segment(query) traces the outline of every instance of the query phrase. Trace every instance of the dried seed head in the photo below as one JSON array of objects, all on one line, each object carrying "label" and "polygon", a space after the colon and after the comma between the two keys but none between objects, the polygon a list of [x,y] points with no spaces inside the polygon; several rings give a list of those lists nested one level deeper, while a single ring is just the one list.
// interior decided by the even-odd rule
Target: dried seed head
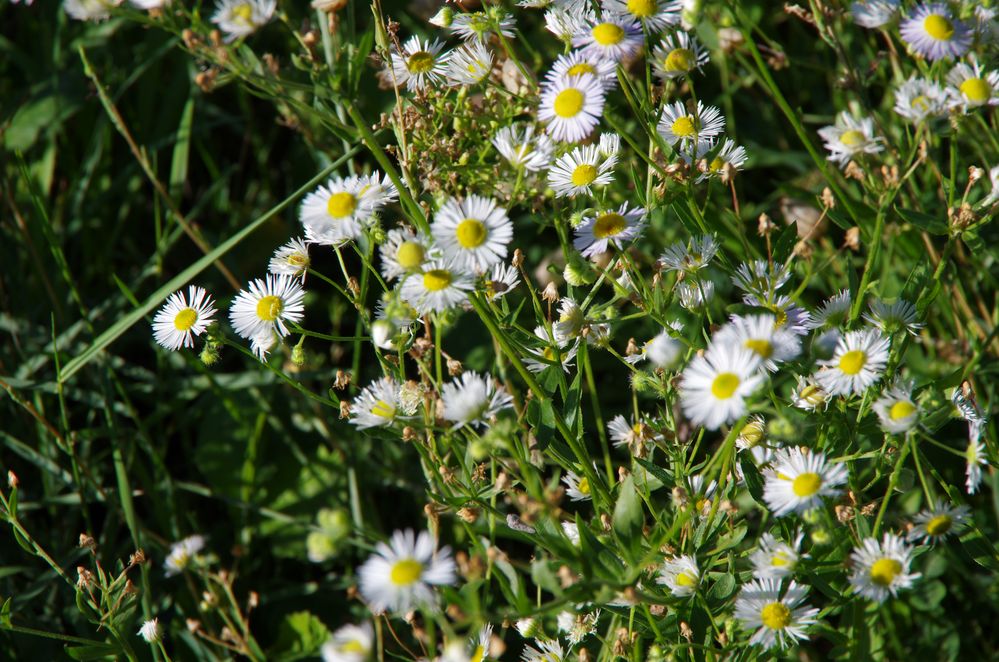
[{"label": "dried seed head", "polygon": [[860,228],[855,226],[849,229],[845,234],[843,246],[857,252],[860,247]]},{"label": "dried seed head", "polygon": [[338,369],[335,376],[334,388],[338,390],[342,390],[346,388],[350,383],[351,379],[350,375],[343,370],[342,369]]},{"label": "dried seed head", "polygon": [[559,296],[558,289],[554,282],[549,282],[542,293],[542,299],[549,303],[554,303],[558,301],[560,297]]},{"label": "dried seed head", "polygon": [[834,195],[829,187],[825,187],[822,192],[821,196],[821,200],[825,208],[830,209],[835,208],[836,204]]},{"label": "dried seed head", "polygon": [[458,376],[462,374],[463,368],[462,363],[458,360],[451,358],[447,358],[447,369],[450,376]]},{"label": "dried seed head", "polygon": [[771,219],[766,213],[761,213],[758,219],[758,235],[762,237],[771,234],[776,228],[776,226]]},{"label": "dried seed head", "polygon": [[349,418],[350,414],[350,402],[344,400],[340,400],[339,415],[340,420],[345,420]]},{"label": "dried seed head", "polygon": [[91,536],[85,533],[80,533],[78,545],[81,549],[82,548],[90,549],[92,551],[96,549],[96,543],[95,539]]}]

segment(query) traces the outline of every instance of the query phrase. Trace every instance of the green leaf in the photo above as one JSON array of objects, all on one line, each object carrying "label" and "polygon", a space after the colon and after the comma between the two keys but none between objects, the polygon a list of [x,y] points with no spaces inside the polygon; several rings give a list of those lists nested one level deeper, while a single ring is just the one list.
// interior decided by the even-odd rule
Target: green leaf
[{"label": "green leaf", "polygon": [[709,602],[720,605],[728,600],[734,592],[736,587],[736,580],[734,574],[727,573],[719,576],[709,590],[707,595]]},{"label": "green leaf", "polygon": [[541,401],[535,398],[530,401],[528,405],[526,417],[528,422],[531,426],[538,443],[539,450],[544,451],[552,441],[555,435],[555,418],[553,408],[550,400]]},{"label": "green leaf", "polygon": [[0,607],[0,627],[10,628],[12,624],[11,621],[11,604],[12,598],[8,597]]},{"label": "green leaf", "polygon": [[895,210],[903,220],[919,229],[935,235],[947,235],[949,232],[948,222],[944,219],[913,210],[908,210],[895,207]]},{"label": "green leaf", "polygon": [[625,547],[635,552],[640,546],[642,538],[642,530],[644,522],[644,515],[641,501],[637,493],[632,475],[628,475],[620,484],[618,496],[613,513],[613,530]]},{"label": "green leaf", "polygon": [[274,645],[269,652],[268,658],[287,662],[305,658],[315,656],[324,642],[329,638],[330,634],[325,625],[315,616],[307,611],[299,611],[287,615],[279,625],[277,639]]},{"label": "green leaf", "polygon": [[740,463],[748,490],[755,501],[762,506],[766,507],[763,497],[763,479],[758,469],[750,456],[747,452],[740,457]]},{"label": "green leaf", "polygon": [[68,646],[64,649],[67,655],[76,660],[94,660],[112,658],[117,658],[120,651],[117,647],[107,644],[101,645]]},{"label": "green leaf", "polygon": [[633,459],[644,468],[664,485],[674,485],[674,478],[668,471],[650,461],[637,457]]},{"label": "green leaf", "polygon": [[773,251],[774,262],[783,264],[790,257],[795,245],[798,240],[797,223],[791,223],[781,231],[775,243]]}]

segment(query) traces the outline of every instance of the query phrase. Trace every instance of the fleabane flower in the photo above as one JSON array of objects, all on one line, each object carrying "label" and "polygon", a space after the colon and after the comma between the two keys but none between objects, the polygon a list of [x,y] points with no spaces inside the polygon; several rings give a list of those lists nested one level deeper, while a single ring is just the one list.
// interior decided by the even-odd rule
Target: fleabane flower
[{"label": "fleabane flower", "polygon": [[361,625],[349,624],[342,626],[333,632],[329,640],[322,645],[320,652],[323,662],[365,662],[369,657],[373,649],[374,639],[371,623],[366,622]]},{"label": "fleabane flower", "polygon": [[628,203],[623,203],[617,211],[610,210],[588,215],[584,219],[575,230],[574,246],[584,257],[591,257],[605,252],[612,246],[620,249],[639,235],[644,227],[646,210],[642,208],[629,208]]},{"label": "fleabane flower", "polygon": [[568,662],[567,654],[557,639],[550,640],[540,640],[534,641],[538,648],[528,645],[523,650],[521,656],[521,662]]},{"label": "fleabane flower", "polygon": [[384,377],[366,386],[355,399],[351,406],[350,415],[351,423],[359,429],[365,429],[373,427],[388,426],[395,422],[399,407],[399,385],[392,377]]},{"label": "fleabane flower", "polygon": [[688,597],[694,594],[700,581],[700,571],[694,557],[689,555],[682,555],[665,560],[655,581],[659,584],[667,586],[675,597]]},{"label": "fleabane flower", "polygon": [[200,335],[210,326],[217,311],[210,295],[201,287],[189,286],[187,295],[180,291],[171,294],[164,305],[154,316],[152,325],[155,341],[166,349],[175,351],[183,347],[194,347],[194,337]]},{"label": "fleabane flower", "polygon": [[618,62],[635,54],[643,44],[643,34],[640,24],[628,17],[606,14],[602,19],[586,25],[572,38],[572,45],[595,57],[614,62]]},{"label": "fleabane flower", "polygon": [[879,380],[888,359],[889,340],[876,329],[863,329],[846,333],[839,341],[832,359],[819,361],[822,367],[813,377],[828,394],[839,395],[861,394],[868,388]]},{"label": "fleabane flower", "polygon": [[892,21],[899,10],[900,0],[863,0],[858,2],[851,2],[850,11],[853,19],[856,24],[869,29],[875,29],[883,26]]},{"label": "fleabane flower", "polygon": [[658,132],[668,144],[681,154],[690,152],[700,144],[706,152],[711,140],[717,137],[724,131],[725,119],[720,110],[713,106],[706,106],[698,101],[693,111],[689,111],[682,101],[677,101],[665,106],[657,128]]},{"label": "fleabane flower", "polygon": [[394,532],[388,544],[382,542],[377,545],[374,553],[358,570],[360,592],[374,613],[392,612],[402,614],[416,607],[436,608],[436,601],[433,587],[453,584],[456,580],[455,565],[448,546],[436,551],[434,542],[429,533],[422,530],[418,535],[412,530]]},{"label": "fleabane flower", "polygon": [[419,272],[423,266],[431,257],[430,239],[408,228],[397,228],[388,232],[384,243],[380,246],[381,264],[381,271],[386,280],[390,281],[410,273]]},{"label": "fleabane flower", "polygon": [[946,3],[924,3],[914,8],[899,26],[901,38],[913,52],[931,61],[947,58],[958,58],[970,49],[975,32],[967,24],[956,17]]},{"label": "fleabane flower", "polygon": [[684,343],[674,338],[667,329],[663,327],[663,330],[651,339],[647,341],[639,348],[639,352],[625,359],[628,363],[635,364],[647,359],[655,367],[661,369],[672,369],[687,347]]},{"label": "fleabane flower", "polygon": [[672,80],[679,80],[691,74],[696,70],[700,71],[709,60],[708,53],[700,44],[696,38],[683,31],[665,35],[663,41],[653,49],[651,62],[655,75],[663,81]]},{"label": "fleabane flower", "polygon": [[299,322],[304,316],[304,299],[305,293],[300,280],[288,275],[269,275],[264,279],[255,279],[249,283],[248,289],[240,291],[230,307],[230,321],[237,334],[244,338],[253,340],[265,336],[271,337],[275,336],[284,337],[289,332],[285,322]]},{"label": "fleabane flower", "polygon": [[693,423],[713,430],[739,419],[746,411],[745,399],[751,395],[763,384],[765,377],[758,372],[761,362],[759,356],[750,350],[737,345],[725,343],[712,343],[703,355],[694,357],[683,372],[680,388],[681,405],[685,414]]},{"label": "fleabane flower", "polygon": [[565,6],[554,5],[546,9],[544,16],[546,29],[562,41],[568,44],[586,25],[597,22],[596,15],[593,9],[589,8],[588,3],[577,3]]},{"label": "fleabane flower", "polygon": [[578,343],[570,344],[566,341],[555,338],[553,333],[551,338],[544,326],[537,326],[534,330],[535,337],[542,343],[541,347],[529,350],[529,357],[524,360],[525,366],[533,372],[539,373],[552,366],[560,366],[565,372],[569,372],[571,364],[577,355]]},{"label": "fleabane flower", "polygon": [[561,480],[566,486],[566,493],[572,501],[582,501],[592,499],[592,487],[589,482],[589,479],[585,476],[580,476],[575,472],[570,470]]},{"label": "fleabane flower", "polygon": [[837,116],[834,124],[819,129],[818,133],[825,143],[825,147],[829,153],[828,159],[844,168],[855,156],[863,154],[877,154],[883,150],[881,139],[875,136],[873,119],[869,117],[857,117],[847,111],[841,111]]},{"label": "fleabane flower", "polygon": [[640,418],[630,423],[621,415],[616,415],[607,425],[608,432],[613,445],[617,447],[626,447],[632,455],[643,458],[646,454],[648,445],[664,440],[664,436],[657,432]]},{"label": "fleabane flower", "polygon": [[489,299],[494,299],[501,298],[512,291],[520,282],[519,274],[517,269],[511,265],[501,264],[494,265],[491,271],[482,278],[482,288],[484,292]]},{"label": "fleabane flower", "polygon": [[950,98],[944,88],[932,81],[922,78],[912,77],[897,87],[895,94],[895,102],[894,109],[897,114],[914,123],[922,123],[946,114]]},{"label": "fleabane flower", "polygon": [[788,282],[790,275],[789,264],[778,262],[771,263],[765,260],[754,260],[750,262],[744,262],[739,265],[732,277],[733,284],[741,290],[764,300],[768,299]]},{"label": "fleabane flower", "polygon": [[681,18],[682,2],[675,0],[602,0],[602,13],[623,17],[643,24],[650,31],[658,31],[680,24]]},{"label": "fleabane flower", "polygon": [[153,618],[144,622],[137,633],[145,642],[152,644],[161,641],[162,637],[162,630],[158,622],[158,618]]},{"label": "fleabane flower", "polygon": [[758,579],[779,579],[792,576],[799,558],[797,548],[800,538],[795,543],[794,547],[783,541],[778,539],[769,532],[763,534],[760,538],[757,549],[751,553],[750,560],[754,569],[754,577]]},{"label": "fleabane flower", "polygon": [[852,299],[848,290],[844,289],[825,301],[811,317],[806,325],[808,329],[836,328],[842,326],[847,320],[852,303]]},{"label": "fleabane flower", "polygon": [[769,649],[776,648],[780,649],[794,644],[796,640],[807,640],[806,628],[816,622],[819,609],[803,604],[809,588],[791,581],[782,595],[780,579],[758,579],[745,584],[741,589],[735,604],[735,617],[742,622],[744,627],[757,629],[749,639],[750,645],[759,645]]},{"label": "fleabane flower", "polygon": [[268,264],[268,272],[277,275],[288,275],[300,278],[304,281],[307,272],[311,264],[308,251],[308,246],[302,238],[294,238],[275,251]]},{"label": "fleabane flower", "polygon": [[900,536],[886,533],[880,543],[874,538],[864,538],[860,546],[851,553],[853,572],[849,580],[855,592],[864,597],[879,603],[885,601],[889,596],[896,597],[898,591],[910,587],[915,580],[920,577],[920,573],[910,573],[909,569],[912,559],[912,548],[904,542]]},{"label": "fleabane flower", "polygon": [[225,35],[225,41],[230,42],[248,36],[269,22],[273,16],[277,6],[276,0],[221,0],[211,19]]},{"label": "fleabane flower", "polygon": [[498,206],[493,199],[476,195],[470,195],[463,200],[452,198],[444,203],[435,216],[431,229],[436,245],[440,247],[446,256],[460,266],[479,273],[504,259],[513,236],[513,226],[504,209]]},{"label": "fleabane flower", "polygon": [[455,14],[448,28],[454,34],[466,41],[476,41],[486,43],[491,35],[496,34],[509,38],[514,36],[513,29],[515,25],[513,17],[500,7],[496,6],[487,11],[483,11]]},{"label": "fleabane flower", "polygon": [[505,159],[515,168],[522,168],[531,172],[541,172],[550,165],[554,145],[550,137],[542,133],[537,133],[534,125],[511,125],[498,130],[492,142],[501,156]]},{"label": "fleabane flower", "polygon": [[750,350],[759,357],[764,368],[771,372],[776,372],[779,364],[794,359],[800,354],[801,348],[800,341],[796,335],[788,330],[776,327],[776,318],[772,315],[735,316],[731,321],[716,332],[712,342],[734,344]]},{"label": "fleabane flower", "polygon": [[170,551],[164,561],[164,574],[168,577],[173,576],[187,569],[191,563],[196,559],[198,554],[205,547],[205,540],[203,536],[199,535],[191,535],[171,545]]},{"label": "fleabane flower", "polygon": [[949,535],[957,533],[964,527],[966,519],[970,513],[970,508],[965,505],[954,506],[944,505],[922,511],[914,517],[913,526],[906,536],[908,541],[936,542],[944,539]]},{"label": "fleabane flower", "polygon": [[974,108],[985,106],[994,106],[999,104],[999,71],[984,71],[977,59],[972,59],[970,63],[959,63],[948,73],[947,82],[952,90],[953,106],[967,112]]},{"label": "fleabane flower", "polygon": [[458,429],[466,425],[477,426],[484,425],[502,410],[512,408],[513,398],[504,387],[495,385],[488,376],[472,372],[464,372],[461,376],[442,386],[441,397],[443,404],[443,419],[455,423],[454,429]]},{"label": "fleabane flower", "polygon": [[421,315],[430,312],[440,312],[467,302],[469,292],[474,290],[475,281],[473,275],[463,268],[456,266],[451,260],[435,260],[425,264],[422,271],[409,274],[402,283],[400,291],[402,298]]},{"label": "fleabane flower", "polygon": [[397,196],[395,186],[381,182],[380,174],[370,176],[333,177],[305,197],[300,207],[299,217],[305,229],[306,238],[309,242],[324,245],[337,246],[360,237],[365,223],[379,209]]},{"label": "fleabane flower", "polygon": [[791,404],[796,407],[808,411],[818,411],[825,410],[831,397],[829,393],[813,379],[809,379],[799,376],[791,398]]},{"label": "fleabane flower", "polygon": [[447,59],[447,64],[445,73],[449,82],[454,85],[474,85],[484,82],[490,75],[493,64],[493,54],[484,44],[477,42],[471,42],[459,48],[452,51]]},{"label": "fleabane flower", "polygon": [[659,261],[664,269],[690,275],[707,266],[717,253],[720,246],[714,236],[705,234],[698,237],[694,237],[688,242],[677,242],[669,246],[659,257]]},{"label": "fleabane flower", "polygon": [[72,18],[76,20],[97,21],[105,20],[110,17],[112,9],[122,4],[123,0],[64,0],[63,5],[64,11]]},{"label": "fleabane flower", "polygon": [[612,61],[603,59],[585,51],[573,50],[566,54],[558,56],[545,76],[546,81],[552,82],[559,81],[569,81],[584,74],[589,74],[597,77],[606,88],[615,85],[617,80],[616,73],[616,64]]},{"label": "fleabane flower", "polygon": [[562,142],[580,142],[591,134],[598,124],[602,115],[605,99],[605,91],[603,85],[595,75],[586,73],[559,80],[547,81],[542,88],[538,119],[545,124],[547,133],[555,140]]},{"label": "fleabane flower", "polygon": [[616,160],[602,156],[596,144],[576,147],[556,160],[548,172],[548,184],[558,197],[574,197],[581,194],[592,195],[592,187],[605,186],[613,181],[613,168]]},{"label": "fleabane flower", "polygon": [[764,487],[764,500],[777,517],[793,513],[801,513],[821,505],[823,498],[835,496],[841,491],[838,487],[847,481],[848,471],[842,463],[830,463],[823,453],[816,451],[804,452],[800,447],[779,450],[773,464],[773,472],[768,475]]},{"label": "fleabane flower", "polygon": [[393,48],[391,55],[391,79],[394,85],[416,91],[424,90],[428,85],[441,83],[445,78],[447,70],[447,55],[440,55],[444,45],[440,40],[421,40],[418,36],[413,36],[401,45],[401,49]]},{"label": "fleabane flower", "polygon": [[908,382],[898,382],[889,389],[873,404],[873,408],[884,430],[891,434],[902,434],[913,428],[918,421],[919,413],[919,408],[912,398],[912,384]]},{"label": "fleabane flower", "polygon": [[[698,166],[702,171],[694,183],[699,183],[715,177],[720,177],[723,183],[727,183],[727,177],[741,170],[749,158],[744,147],[737,144],[726,137],[713,156],[708,155],[705,159],[704,167]],[[691,157],[686,154],[680,156],[686,161],[692,161]],[[711,149],[714,149],[714,144],[711,144]]]},{"label": "fleabane flower", "polygon": [[975,494],[980,486],[982,478],[982,466],[988,466],[988,461],[985,454],[985,446],[979,439],[971,438],[965,452],[966,464],[966,492],[970,495]]}]

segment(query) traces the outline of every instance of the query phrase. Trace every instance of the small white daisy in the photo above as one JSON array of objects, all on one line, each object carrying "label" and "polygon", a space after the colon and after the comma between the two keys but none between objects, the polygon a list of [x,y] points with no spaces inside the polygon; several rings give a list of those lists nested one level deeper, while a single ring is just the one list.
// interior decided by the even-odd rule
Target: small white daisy
[{"label": "small white daisy", "polygon": [[581,194],[592,195],[592,187],[607,185],[613,181],[614,160],[603,157],[595,144],[576,147],[556,160],[548,172],[548,184],[558,197],[574,197]]},{"label": "small white daisy", "polygon": [[566,6],[554,5],[546,10],[544,16],[546,29],[562,41],[568,44],[572,38],[588,25],[596,22],[596,15],[593,9],[589,8],[588,3],[576,6]]},{"label": "small white daisy", "polygon": [[911,50],[931,61],[947,58],[958,58],[970,49],[975,32],[967,24],[956,17],[946,3],[924,3],[914,8],[901,23],[899,29],[901,37]]},{"label": "small white daisy", "polygon": [[506,257],[509,244],[513,236],[513,227],[505,210],[499,207],[493,199],[475,195],[470,195],[462,201],[452,198],[444,203],[435,216],[431,229],[435,242],[456,265],[480,273],[489,267],[500,262]]},{"label": "small white daisy", "polygon": [[965,525],[964,521],[970,513],[970,508],[965,505],[955,506],[945,505],[927,510],[923,510],[914,517],[913,528],[907,533],[907,541],[920,541],[927,543],[936,542],[944,539],[949,535],[960,532]]},{"label": "small white daisy", "polygon": [[836,117],[834,125],[829,125],[818,130],[818,134],[825,142],[825,147],[829,152],[829,160],[844,168],[858,154],[875,154],[882,151],[881,139],[874,136],[874,123],[872,117],[856,117],[848,111],[841,111]]},{"label": "small white daisy", "polygon": [[624,359],[633,365],[648,359],[652,365],[660,369],[669,369],[673,368],[684,352],[687,347],[682,342],[674,338],[667,329],[663,328],[661,332],[643,344],[638,353]]},{"label": "small white daisy", "polygon": [[966,113],[973,108],[999,105],[999,71],[984,71],[976,58],[972,58],[970,63],[958,63],[948,74],[947,81],[952,90],[953,102],[954,107],[961,108]]},{"label": "small white daisy", "polygon": [[[748,156],[744,147],[738,145],[730,139],[726,138],[714,156],[707,160],[707,167],[694,182],[699,183],[714,177],[721,177],[723,182],[727,182],[726,178],[729,173],[741,171],[748,160]],[[682,157],[687,160],[688,156],[684,154]]]},{"label": "small white daisy", "polygon": [[573,471],[570,470],[562,479],[566,486],[566,492],[572,501],[577,501],[590,500],[592,497],[592,488],[587,477],[583,476],[581,477]]},{"label": "small white daisy", "polygon": [[421,315],[430,312],[440,312],[467,302],[469,292],[474,289],[474,277],[467,271],[446,260],[434,260],[424,265],[423,271],[411,274],[403,280],[400,291],[403,300],[409,304]]},{"label": "small white daisy", "polygon": [[390,230],[387,234],[385,242],[380,246],[381,264],[381,271],[387,282],[409,273],[418,272],[431,256],[430,239],[407,228]]},{"label": "small white daisy", "polygon": [[350,422],[359,429],[390,425],[396,420],[399,404],[398,397],[399,385],[392,377],[383,377],[364,388],[358,395],[352,404],[350,414]]},{"label": "small white daisy", "polygon": [[112,9],[120,5],[125,0],[64,0],[63,5],[64,11],[72,18],[76,20],[97,21],[108,19],[110,17]]},{"label": "small white daisy", "polygon": [[496,386],[488,376],[469,371],[452,381],[443,385],[441,392],[443,403],[443,418],[456,424],[453,428],[457,429],[466,425],[475,426],[486,425],[488,421],[504,409],[513,408],[513,398],[503,386]]},{"label": "small white daisy", "polygon": [[351,624],[344,625],[333,632],[329,640],[322,645],[320,652],[323,662],[365,662],[373,650],[374,644],[374,638],[371,623],[366,622],[360,626]]},{"label": "small white daisy", "polygon": [[483,290],[489,299],[501,298],[513,290],[520,282],[518,270],[511,265],[500,264],[496,264],[488,275],[483,278]]},{"label": "small white daisy", "polygon": [[844,289],[825,301],[807,323],[808,329],[833,328],[840,327],[847,321],[849,312],[852,305],[852,300],[848,290]]},{"label": "small white daisy", "polygon": [[610,159],[616,164],[618,159],[621,147],[621,139],[619,135],[615,133],[601,133],[598,143],[598,148],[601,154]]},{"label": "small white daisy", "polygon": [[679,24],[681,20],[682,2],[675,0],[602,0],[602,12],[606,14],[621,16],[644,24],[649,31],[656,32]]},{"label": "small white daisy", "polygon": [[244,338],[253,339],[276,334],[282,338],[289,333],[285,321],[298,322],[304,317],[304,300],[305,292],[299,280],[287,275],[269,275],[264,279],[255,279],[249,283],[248,289],[240,291],[232,303],[230,309],[230,321],[237,334]]},{"label": "small white daisy", "polygon": [[801,342],[795,334],[784,328],[778,328],[775,323],[777,319],[771,315],[734,316],[731,321],[716,332],[712,339],[713,343],[728,343],[743,347],[755,353],[760,359],[764,368],[771,372],[776,372],[779,364],[796,358],[801,353]]},{"label": "small white daisy", "polygon": [[585,25],[572,39],[572,45],[577,48],[581,48],[589,55],[613,62],[619,62],[635,54],[642,46],[644,39],[641,27],[639,23],[627,17],[605,14],[602,19]]},{"label": "small white daisy", "polygon": [[570,611],[563,611],[558,614],[557,619],[558,629],[567,640],[571,648],[577,645],[594,632],[600,615],[600,609],[591,612],[586,610],[586,604],[578,604]]},{"label": "small white daisy", "polygon": [[556,341],[562,343],[580,336],[586,323],[585,315],[577,302],[573,299],[569,297],[565,297],[560,300],[558,307],[559,317],[553,325],[553,331]]},{"label": "small white daisy", "polygon": [[632,454],[641,457],[645,456],[645,450],[648,445],[664,441],[664,436],[657,432],[640,418],[629,424],[623,415],[616,415],[607,425],[610,438],[615,447],[627,447]]},{"label": "small white daisy", "polygon": [[680,273],[692,274],[707,266],[717,253],[720,246],[716,239],[711,235],[703,235],[698,237],[694,237],[688,242],[677,242],[668,247],[659,258],[662,268]]},{"label": "small white daisy", "polygon": [[499,130],[494,137],[492,143],[500,154],[515,168],[522,168],[531,172],[541,172],[550,165],[554,144],[546,134],[538,133],[533,125],[510,125]]},{"label": "small white daisy", "polygon": [[704,106],[699,100],[693,112],[688,111],[683,102],[677,101],[666,105],[657,127],[658,132],[670,146],[680,153],[691,152],[695,145],[704,144],[722,133],[725,126],[725,119],[720,110],[713,106]]},{"label": "small white daisy", "polygon": [[713,281],[705,279],[701,280],[690,279],[679,282],[675,287],[675,293],[682,307],[689,310],[696,310],[706,305],[713,298],[715,291],[715,286]]},{"label": "small white daisy", "polygon": [[682,555],[665,560],[655,581],[659,584],[667,586],[675,597],[688,597],[694,594],[700,581],[700,571],[694,557],[689,555]]},{"label": "small white daisy", "polygon": [[152,324],[154,337],[157,343],[167,349],[175,351],[183,347],[194,347],[194,336],[199,336],[210,326],[217,311],[210,295],[201,287],[189,286],[187,296],[180,291],[171,294],[164,305],[155,315]]},{"label": "small white daisy", "polygon": [[985,454],[985,445],[978,439],[971,438],[965,452],[966,462],[966,492],[970,495],[977,493],[981,483],[982,477],[982,466],[988,466],[988,461]]},{"label": "small white daisy", "polygon": [[912,548],[899,536],[885,533],[881,544],[874,538],[864,538],[860,546],[851,553],[853,572],[848,581],[859,595],[880,603],[890,596],[896,597],[898,591],[910,587],[914,581],[920,577],[920,573],[909,573],[909,568],[912,558]]},{"label": "small white daisy", "polygon": [[644,227],[646,210],[642,208],[630,209],[627,203],[623,203],[617,211],[610,210],[585,216],[583,220],[575,230],[574,247],[585,257],[595,256],[609,250],[610,245],[620,249],[639,235]]},{"label": "small white daisy", "polygon": [[753,260],[755,261],[741,263],[732,277],[732,281],[734,285],[745,292],[767,300],[787,283],[790,277],[789,264],[776,262],[772,264],[765,260]]},{"label": "small white daisy", "polygon": [[304,227],[308,241],[315,244],[336,246],[361,236],[363,224],[394,192],[394,187],[388,196],[380,194],[378,187],[372,186],[368,178],[357,176],[351,176],[346,178],[336,177],[332,178],[305,197],[300,207],[299,217]]},{"label": "small white daisy", "polygon": [[617,80],[615,62],[599,58],[582,50],[574,50],[566,54],[560,55],[552,65],[545,77],[546,81],[553,82],[561,80],[571,82],[573,78],[585,74],[595,75],[607,88],[615,85]]},{"label": "small white daisy", "polygon": [[777,579],[758,579],[744,584],[736,601],[734,615],[747,628],[756,628],[749,641],[750,645],[759,645],[765,648],[784,648],[794,644],[796,640],[808,640],[806,628],[816,622],[819,610],[803,603],[809,589],[791,580],[781,598],[781,581]]},{"label": "small white daisy", "polygon": [[199,535],[191,535],[171,545],[170,551],[164,561],[164,574],[168,577],[173,576],[182,572],[190,566],[191,562],[196,560],[199,552],[204,548],[205,540],[203,536]]},{"label": "small white daisy", "polygon": [[743,302],[750,305],[763,307],[775,315],[777,328],[786,329],[799,336],[804,336],[808,334],[808,325],[811,316],[809,312],[792,301],[789,295],[779,295],[774,298],[764,297],[758,297],[754,299],[753,295],[747,294],[743,298]]},{"label": "small white daisy", "polygon": [[546,130],[553,139],[562,142],[578,142],[588,137],[598,125],[603,112],[605,93],[603,85],[594,74],[581,74],[567,79],[548,81],[542,87],[538,119],[547,125]]},{"label": "small white daisy", "polygon": [[890,434],[902,434],[913,428],[919,420],[919,408],[912,398],[912,382],[898,382],[889,389],[873,404],[873,408],[879,419],[883,429]]},{"label": "small white daisy", "polygon": [[527,645],[521,653],[521,662],[567,662],[567,654],[557,639],[550,640],[536,640],[535,643],[539,648]]},{"label": "small white daisy", "polygon": [[445,74],[450,83],[457,86],[466,86],[479,84],[487,80],[493,68],[493,54],[484,44],[477,42],[471,42],[451,52],[447,60],[447,65]]},{"label": "small white daisy", "polygon": [[251,338],[251,350],[256,355],[259,360],[264,361],[267,355],[276,345],[278,341],[278,337],[273,330],[267,330]]},{"label": "small white daisy", "polygon": [[577,353],[578,343],[573,343],[570,347],[566,341],[561,342],[549,337],[548,332],[543,326],[539,326],[534,329],[535,337],[542,342],[542,347],[528,350],[530,354],[524,360],[525,366],[532,372],[539,373],[552,366],[559,365],[568,373]]},{"label": "small white daisy", "polygon": [[158,622],[158,618],[153,618],[144,622],[137,633],[144,641],[151,644],[160,642],[162,638],[162,630]]},{"label": "small white daisy", "polygon": [[709,60],[708,53],[701,45],[696,38],[683,31],[679,31],[665,36],[662,42],[655,47],[652,54],[652,62],[653,70],[658,78],[664,81],[671,80],[679,80],[691,74],[695,69],[699,71]]},{"label": "small white daisy", "polygon": [[900,0],[863,0],[851,3],[851,14],[856,24],[869,29],[875,29],[883,26],[892,21],[899,10]]},{"label": "small white daisy", "polygon": [[693,423],[711,429],[718,429],[722,424],[734,422],[746,412],[745,398],[749,397],[763,384],[765,377],[759,373],[760,359],[754,352],[736,345],[712,343],[703,355],[695,356],[683,372],[680,388],[681,403],[684,413]]},{"label": "small white daisy", "polygon": [[306,242],[301,238],[294,238],[275,251],[269,262],[268,271],[273,274],[299,277],[304,281],[311,263]]},{"label": "small white daisy", "polygon": [[515,36],[513,30],[515,23],[513,17],[497,6],[491,7],[488,12],[484,11],[465,13],[456,13],[447,29],[466,41],[488,42],[490,35],[498,34],[508,38]]},{"label": "small white daisy", "polygon": [[918,124],[945,115],[950,98],[945,90],[935,82],[922,78],[912,77],[897,87],[895,93],[895,112],[907,120]]},{"label": "small white daisy", "polygon": [[792,405],[800,409],[811,411],[816,411],[823,410],[827,407],[830,396],[820,385],[813,380],[799,376],[797,380],[797,384],[792,394],[791,401]]},{"label": "small white daisy", "polygon": [[835,496],[841,491],[837,486],[846,482],[848,474],[846,467],[841,463],[829,463],[824,453],[816,451],[805,452],[800,448],[793,447],[779,450],[775,459],[773,472],[767,477],[764,487],[764,499],[777,518],[792,513],[801,513],[821,505],[823,498]]},{"label": "small white daisy", "polygon": [[230,42],[234,40],[248,36],[269,22],[273,16],[277,6],[276,0],[221,0],[211,19],[225,35],[225,41]]},{"label": "small white daisy", "polygon": [[379,542],[374,553],[358,570],[360,592],[373,612],[377,614],[389,611],[402,614],[418,606],[436,607],[433,586],[450,585],[456,581],[455,565],[448,546],[436,551],[434,542],[429,533],[423,530],[418,535],[412,530],[394,532],[388,544]]},{"label": "small white daisy", "polygon": [[797,539],[794,547],[766,532],[760,538],[758,546],[749,556],[754,569],[754,577],[758,579],[779,579],[792,576],[799,558],[797,547],[801,537]]},{"label": "small white daisy", "polygon": [[840,395],[861,394],[868,388],[879,380],[888,360],[889,340],[876,329],[863,329],[846,333],[840,340],[832,359],[818,362],[823,367],[815,375],[815,379],[829,395]]},{"label": "small white daisy", "polygon": [[418,36],[413,36],[401,45],[401,50],[393,48],[391,55],[391,74],[394,84],[399,87],[404,86],[413,91],[421,91],[429,85],[443,83],[447,70],[447,55],[440,55],[444,45],[440,40],[421,40]]}]

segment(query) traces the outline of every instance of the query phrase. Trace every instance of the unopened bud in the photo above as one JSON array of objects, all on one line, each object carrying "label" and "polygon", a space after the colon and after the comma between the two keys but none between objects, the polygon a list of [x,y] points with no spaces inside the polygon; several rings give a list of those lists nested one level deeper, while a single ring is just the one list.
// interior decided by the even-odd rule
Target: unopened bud
[{"label": "unopened bud", "polygon": [[554,303],[559,300],[559,295],[558,290],[554,282],[549,282],[542,293],[542,299],[547,302]]}]

